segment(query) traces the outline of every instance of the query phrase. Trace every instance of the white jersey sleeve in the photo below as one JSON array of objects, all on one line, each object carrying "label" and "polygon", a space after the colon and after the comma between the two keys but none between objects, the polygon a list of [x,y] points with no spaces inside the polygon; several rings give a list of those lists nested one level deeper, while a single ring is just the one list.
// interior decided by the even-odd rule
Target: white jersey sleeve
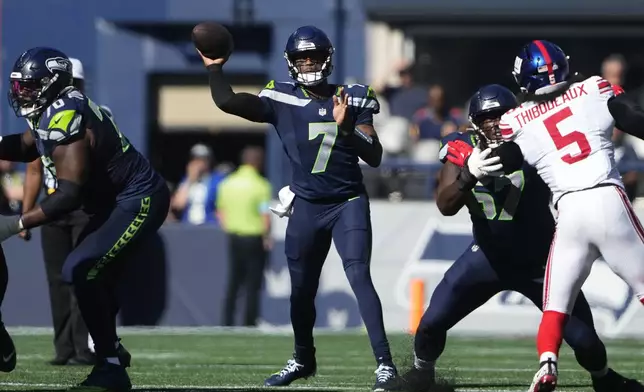
[{"label": "white jersey sleeve", "polygon": [[613,145],[611,140],[614,122],[607,106],[608,99],[614,95],[610,83],[598,76],[594,76],[581,82],[572,84],[565,93],[549,101],[541,102],[527,102],[502,117],[499,126],[504,139],[513,141],[519,145],[527,163],[537,168],[540,175],[553,192],[553,198],[555,202],[566,193],[591,188],[603,183],[612,183],[622,187],[621,178],[615,166]]},{"label": "white jersey sleeve", "polygon": [[516,120],[514,115],[517,111],[521,109],[521,105],[519,107],[511,110],[505,113],[501,118],[499,123],[499,127],[502,138],[505,141],[513,141],[521,130],[520,124]]}]

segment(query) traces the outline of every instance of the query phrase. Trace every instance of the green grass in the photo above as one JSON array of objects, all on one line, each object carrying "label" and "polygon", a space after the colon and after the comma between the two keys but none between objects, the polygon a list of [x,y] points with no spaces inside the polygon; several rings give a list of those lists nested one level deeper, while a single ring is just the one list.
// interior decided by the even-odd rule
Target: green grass
[{"label": "green grass", "polygon": [[[265,377],[281,368],[292,352],[292,339],[290,335],[268,334],[249,332],[216,332],[210,331],[184,332],[122,333],[123,342],[133,355],[133,365],[129,372],[136,389],[186,390],[201,388],[245,388],[261,386]],[[439,374],[455,381],[463,391],[526,391],[535,370],[536,360],[534,338],[519,339],[469,338],[450,337],[444,356],[439,363]],[[309,388],[327,390],[369,391],[374,379],[375,366],[366,335],[362,333],[344,333],[340,334],[318,334],[316,341],[318,352],[318,376],[293,385],[293,389]],[[44,334],[21,334],[19,330],[14,336],[18,352],[18,366],[11,374],[0,374],[0,390],[50,390],[63,389],[76,383],[90,370],[86,367],[53,367],[46,364],[52,355],[51,335]],[[631,340],[612,340],[607,342],[611,365],[625,375],[641,379],[644,375],[642,364],[644,343]],[[590,391],[588,376],[576,363],[570,349],[563,349],[560,367],[561,391]],[[396,361],[401,369],[410,364],[412,339],[405,335],[395,335],[390,337]]]}]

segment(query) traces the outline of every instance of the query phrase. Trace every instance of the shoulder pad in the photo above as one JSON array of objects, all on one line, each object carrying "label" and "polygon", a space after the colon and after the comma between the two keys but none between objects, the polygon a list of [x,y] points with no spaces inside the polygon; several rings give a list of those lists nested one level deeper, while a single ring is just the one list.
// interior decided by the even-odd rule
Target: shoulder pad
[{"label": "shoulder pad", "polygon": [[613,96],[614,94],[611,84],[601,76],[592,76],[580,83],[589,87],[588,93],[596,91],[601,95],[604,94],[608,96]]},{"label": "shoulder pad", "polygon": [[269,100],[273,103],[280,103],[289,105],[302,107],[307,105],[312,99],[301,98],[296,95],[297,86],[293,83],[285,82],[277,82],[272,79],[258,95],[260,97]]},{"label": "shoulder pad", "polygon": [[461,140],[471,145],[474,146],[477,142],[475,133],[471,131],[464,132],[454,132],[449,134],[441,139],[440,144],[440,149],[450,141]]},{"label": "shoulder pad", "polygon": [[37,132],[41,139],[50,141],[59,142],[63,141],[79,133],[81,129],[83,107],[86,102],[85,98],[81,93],[76,94],[66,95],[52,103],[43,114],[40,120]]},{"label": "shoulder pad", "polygon": [[279,82],[274,80],[270,80],[262,90],[267,90],[276,91],[289,94],[294,94],[296,87],[295,83],[291,82]]},{"label": "shoulder pad", "polygon": [[511,110],[502,115],[499,122],[499,129],[501,133],[502,139],[506,141],[510,141],[514,139],[517,135],[520,129],[516,128],[517,122],[514,118],[516,115],[516,111],[525,108],[522,106]]},{"label": "shoulder pad", "polygon": [[339,91],[340,87],[344,87],[346,91],[343,91],[351,97],[349,105],[361,108],[373,110],[374,114],[379,113],[380,106],[375,92],[371,86],[360,84],[351,84],[343,86],[339,86],[336,95],[339,95]]},{"label": "shoulder pad", "polygon": [[440,142],[439,151],[439,159],[442,163],[446,163],[447,149],[447,143],[451,141],[461,140],[471,145],[471,146],[475,146],[477,142],[476,136],[474,132],[470,131],[464,132],[454,132],[442,138]]}]

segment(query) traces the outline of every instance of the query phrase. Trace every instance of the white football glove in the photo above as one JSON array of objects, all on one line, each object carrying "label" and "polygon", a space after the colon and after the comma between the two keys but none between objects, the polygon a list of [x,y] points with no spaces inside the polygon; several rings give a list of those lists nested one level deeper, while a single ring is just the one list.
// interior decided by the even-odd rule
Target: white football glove
[{"label": "white football glove", "polygon": [[499,176],[503,174],[503,166],[501,162],[501,158],[498,156],[487,158],[492,151],[491,147],[481,151],[480,146],[474,147],[472,152],[468,159],[467,164],[468,169],[473,176],[478,180],[487,176]]}]

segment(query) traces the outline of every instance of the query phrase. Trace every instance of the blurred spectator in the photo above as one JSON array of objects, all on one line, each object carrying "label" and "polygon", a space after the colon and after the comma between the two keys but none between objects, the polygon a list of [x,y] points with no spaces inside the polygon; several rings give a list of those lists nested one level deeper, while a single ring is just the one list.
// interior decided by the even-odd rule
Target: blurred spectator
[{"label": "blurred spectator", "polygon": [[232,172],[235,168],[233,164],[229,162],[223,162],[218,164],[217,164],[214,170],[215,173],[225,176]]},{"label": "blurred spectator", "polygon": [[413,66],[408,64],[401,64],[398,68],[398,74],[400,81],[400,86],[394,86],[384,85],[375,87],[381,98],[387,101],[389,108],[389,115],[395,117],[402,117],[408,120],[411,120],[415,112],[427,104],[427,97],[425,89],[416,85],[413,76]]},{"label": "blurred spectator", "polygon": [[623,85],[626,71],[626,62],[624,57],[620,54],[612,54],[605,59],[602,63],[601,70],[601,76],[605,79],[612,84]]},{"label": "blurred spectator", "polygon": [[618,169],[622,177],[626,192],[630,200],[633,201],[636,195],[638,182],[638,173],[633,166],[640,161],[633,147],[629,144],[624,142],[626,134],[617,128],[614,128],[613,133],[613,141],[615,148],[615,160]]},{"label": "blurred spectator", "polygon": [[268,252],[271,247],[270,231],[271,221],[269,206],[272,193],[270,183],[260,174],[264,159],[263,149],[256,147],[246,147],[242,153],[242,165],[222,181],[219,187],[217,199],[217,213],[223,228],[229,238],[229,275],[224,310],[223,321],[225,326],[233,326],[238,294],[242,286],[246,288],[246,306],[243,326],[256,326],[259,313],[260,294]]},{"label": "blurred spectator", "polygon": [[0,198],[0,213],[8,215],[21,213],[22,208],[23,190],[23,182],[24,178],[22,173],[15,170],[15,166],[13,162],[10,161],[0,160],[0,171],[1,179],[0,184],[2,188],[2,194]]},{"label": "blurred spectator", "polygon": [[187,165],[186,172],[186,177],[182,180],[173,196],[171,203],[171,208],[180,219],[183,222],[197,225],[207,223],[217,223],[215,211],[217,188],[224,176],[223,174],[212,172],[214,157],[212,150],[207,146],[203,144],[195,144],[190,151],[190,160]]},{"label": "blurred spectator", "polygon": [[412,152],[412,157],[416,162],[429,163],[436,162],[438,155],[439,143],[441,138],[457,130],[459,125],[462,121],[459,117],[460,113],[455,110],[450,110],[445,103],[445,97],[444,90],[440,85],[435,85],[430,87],[428,94],[428,102],[426,106],[415,113],[410,130],[411,138],[413,143]]}]

